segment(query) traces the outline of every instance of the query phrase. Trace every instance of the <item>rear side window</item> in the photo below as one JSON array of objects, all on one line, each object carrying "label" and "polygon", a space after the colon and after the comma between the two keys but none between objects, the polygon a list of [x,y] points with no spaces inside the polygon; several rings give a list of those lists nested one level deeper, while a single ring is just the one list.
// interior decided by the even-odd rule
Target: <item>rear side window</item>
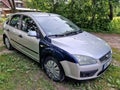
[{"label": "rear side window", "polygon": [[20,15],[15,15],[11,18],[10,22],[10,26],[14,27],[18,29],[19,28],[20,20]]},{"label": "rear side window", "polygon": [[10,16],[9,15],[5,23],[8,24],[9,24],[10,20]]}]

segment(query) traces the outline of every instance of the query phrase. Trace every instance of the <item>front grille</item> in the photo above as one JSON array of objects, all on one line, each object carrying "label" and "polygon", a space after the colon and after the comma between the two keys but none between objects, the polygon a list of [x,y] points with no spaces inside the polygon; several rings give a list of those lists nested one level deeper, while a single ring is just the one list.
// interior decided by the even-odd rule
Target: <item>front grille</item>
[{"label": "front grille", "polygon": [[107,61],[111,56],[111,51],[110,51],[102,57],[100,59],[101,62]]}]

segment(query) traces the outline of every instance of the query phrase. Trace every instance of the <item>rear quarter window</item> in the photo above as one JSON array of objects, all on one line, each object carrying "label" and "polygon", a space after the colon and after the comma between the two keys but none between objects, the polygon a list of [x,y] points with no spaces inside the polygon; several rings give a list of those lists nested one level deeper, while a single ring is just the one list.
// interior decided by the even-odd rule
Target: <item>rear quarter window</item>
[{"label": "rear quarter window", "polygon": [[5,23],[8,24],[9,24],[9,19],[7,19]]}]

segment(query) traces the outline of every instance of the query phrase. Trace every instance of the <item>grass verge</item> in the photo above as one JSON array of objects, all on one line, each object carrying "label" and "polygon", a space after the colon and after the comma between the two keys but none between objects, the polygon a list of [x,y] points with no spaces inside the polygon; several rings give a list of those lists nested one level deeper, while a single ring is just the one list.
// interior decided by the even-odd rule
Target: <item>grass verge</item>
[{"label": "grass verge", "polygon": [[0,30],[0,35],[2,35],[3,34],[3,30],[1,28]]},{"label": "grass verge", "polygon": [[120,62],[120,51],[118,49],[114,48],[112,49],[113,51],[113,58],[118,61]]},{"label": "grass verge", "polygon": [[4,54],[0,56],[0,63],[1,61],[0,66],[0,90],[54,90],[54,88],[52,84],[52,83],[49,82],[51,81],[46,80],[44,76],[44,73],[43,73],[35,62],[28,60],[30,58],[28,58],[21,54],[15,53],[11,53],[13,54]]}]

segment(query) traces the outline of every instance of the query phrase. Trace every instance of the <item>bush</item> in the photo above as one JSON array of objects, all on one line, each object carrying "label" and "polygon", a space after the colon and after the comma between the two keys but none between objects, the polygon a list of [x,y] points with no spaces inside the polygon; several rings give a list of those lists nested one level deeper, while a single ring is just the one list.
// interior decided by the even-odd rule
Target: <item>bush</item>
[{"label": "bush", "polygon": [[2,18],[4,17],[0,18],[0,23],[2,23],[6,21],[6,18]]},{"label": "bush", "polygon": [[120,17],[114,17],[114,19],[110,22],[109,27],[110,25],[111,32],[118,33],[120,34]]},{"label": "bush", "polygon": [[[108,7],[106,6],[109,4],[105,3],[107,1],[103,1],[103,2],[98,0],[95,4],[92,4],[90,1],[86,0],[74,1],[72,0],[72,2],[70,2],[70,3],[66,5],[67,4],[63,5],[65,4],[60,5],[62,4],[58,5],[58,6],[55,13],[59,14],[66,17],[72,21],[81,28],[90,29],[94,31],[108,31],[110,30],[109,23],[110,25],[110,21],[108,17],[108,8],[102,7],[104,6]],[[93,16],[94,18],[92,21]],[[85,2],[86,1],[86,4]]]},{"label": "bush", "polygon": [[117,16],[120,16],[120,12],[118,12]]}]

